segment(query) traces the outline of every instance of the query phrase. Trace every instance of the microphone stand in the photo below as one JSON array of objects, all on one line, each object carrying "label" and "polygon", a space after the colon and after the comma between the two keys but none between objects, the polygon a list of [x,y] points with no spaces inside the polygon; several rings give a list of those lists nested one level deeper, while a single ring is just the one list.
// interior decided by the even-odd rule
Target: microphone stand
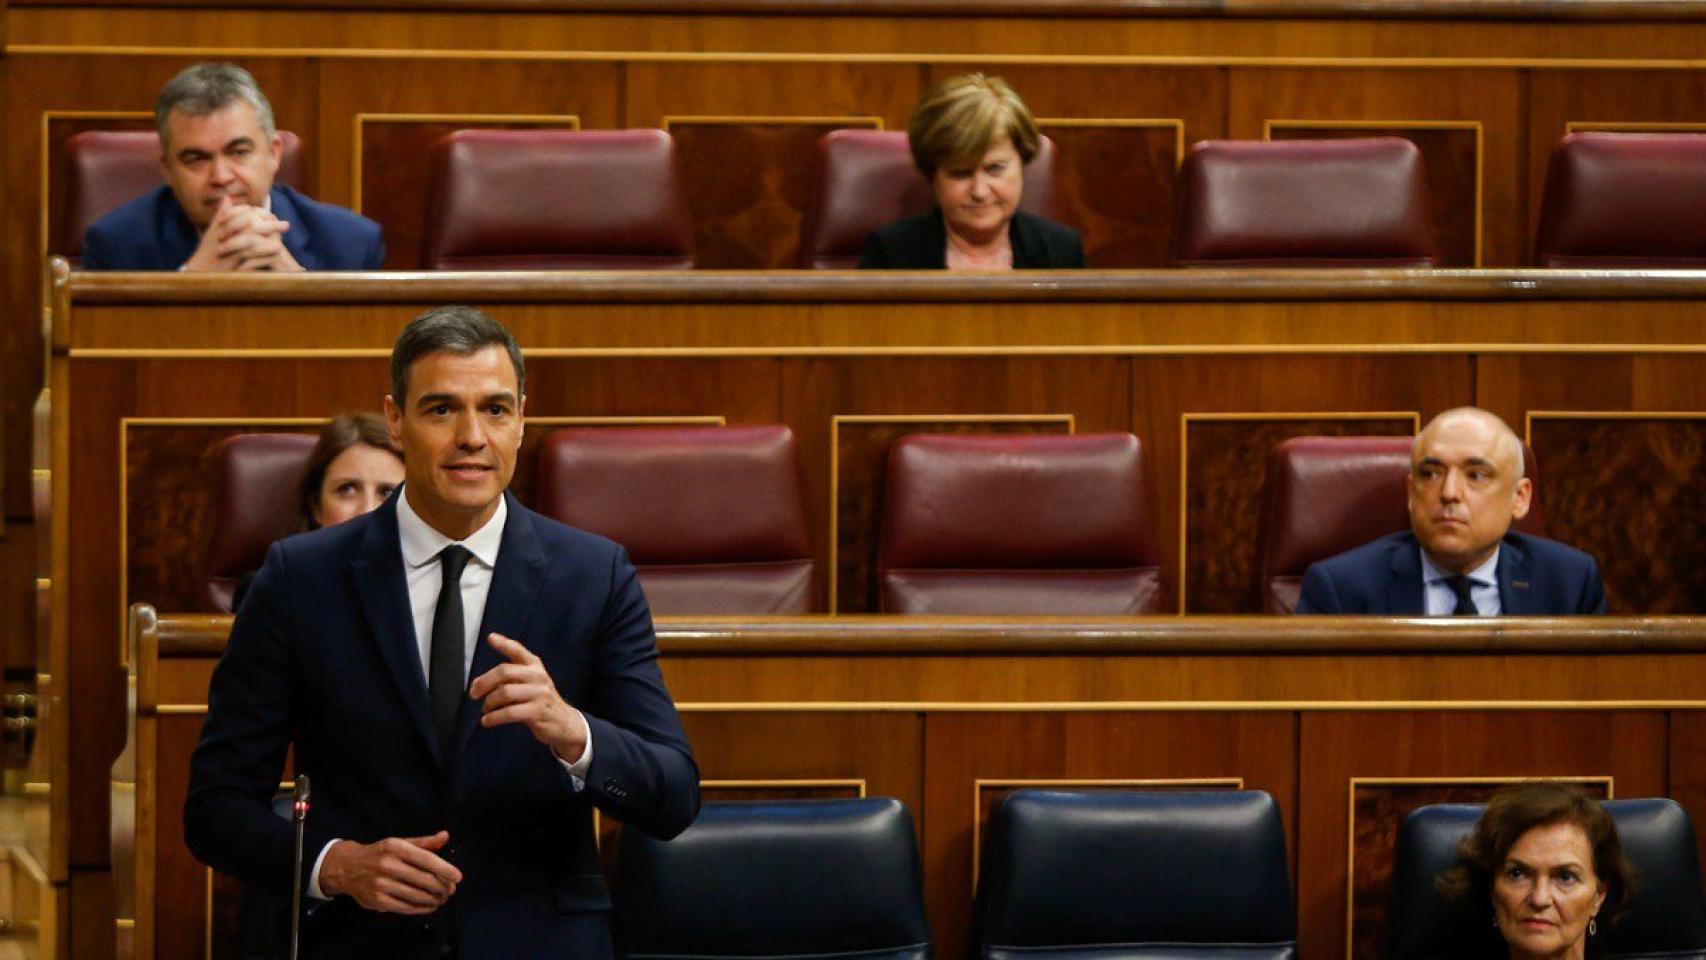
[{"label": "microphone stand", "polygon": [[289,952],[290,960],[298,960],[302,911],[302,892],[305,881],[302,876],[305,821],[309,809],[310,789],[309,776],[303,774],[296,776],[293,805],[293,818],[295,833],[294,879],[292,895],[292,910]]}]

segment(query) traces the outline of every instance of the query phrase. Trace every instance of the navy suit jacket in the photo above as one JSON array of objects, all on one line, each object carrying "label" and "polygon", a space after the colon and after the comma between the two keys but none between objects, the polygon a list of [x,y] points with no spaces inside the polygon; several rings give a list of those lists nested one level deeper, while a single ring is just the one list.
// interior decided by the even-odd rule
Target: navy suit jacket
[{"label": "navy suit jacket", "polygon": [[[905,218],[877,229],[867,238],[858,267],[862,269],[945,269],[947,237],[943,216],[938,207],[923,213]],[[1016,211],[1009,223],[1009,236],[1015,269],[1084,268],[1086,263],[1079,234],[1069,228],[1042,217]]]},{"label": "navy suit jacket", "polygon": [[[1297,613],[1419,615],[1425,614],[1424,589],[1419,543],[1413,533],[1406,530],[1309,566],[1305,573]],[[1534,616],[1605,613],[1607,603],[1597,564],[1589,554],[1560,543],[1511,531],[1503,537],[1495,571],[1503,615]]]},{"label": "navy suit jacket", "polygon": [[593,808],[663,839],[682,831],[698,813],[698,774],[675,709],[662,682],[649,610],[626,553],[612,542],[541,517],[511,499],[470,676],[479,676],[501,661],[483,638],[492,630],[518,640],[541,658],[563,698],[583,711],[592,732],[593,757],[583,791],[576,792],[565,766],[521,724],[481,728],[479,703],[464,699],[452,750],[440,750],[414,630],[400,547],[395,496],[370,515],[274,543],[239,614],[210,686],[208,715],[192,760],[184,823],[188,847],[206,864],[289,900],[294,831],[269,806],[292,745],[296,771],[312,776],[312,807],[307,819],[303,884],[319,851],[334,838],[362,841],[450,832],[444,856],[465,875],[452,899],[429,919],[369,912],[345,896],[317,906],[304,925],[304,957],[609,957],[609,898],[599,867],[592,824]]},{"label": "navy suit jacket", "polygon": [[[115,209],[92,225],[84,235],[82,268],[90,270],[176,270],[193,255],[201,237],[168,187],[163,185],[152,192]],[[287,186],[275,185],[270,192],[272,214],[291,225],[281,237],[286,248],[305,270],[376,270],[382,265],[386,253],[379,224],[343,208],[314,201]]]}]

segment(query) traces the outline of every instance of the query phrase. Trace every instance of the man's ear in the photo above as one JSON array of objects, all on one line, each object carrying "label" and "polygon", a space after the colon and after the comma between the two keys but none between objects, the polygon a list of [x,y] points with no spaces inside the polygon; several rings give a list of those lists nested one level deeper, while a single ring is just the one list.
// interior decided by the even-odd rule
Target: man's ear
[{"label": "man's ear", "polygon": [[383,399],[383,410],[387,423],[390,439],[393,445],[402,450],[402,410],[395,402],[392,396],[388,394]]},{"label": "man's ear", "polygon": [[270,144],[270,148],[275,167],[275,172],[282,162],[282,158],[284,147],[284,141],[281,133],[275,131],[272,135]]},{"label": "man's ear", "polygon": [[1512,515],[1513,519],[1521,519],[1527,514],[1531,506],[1532,490],[1532,481],[1527,477],[1522,477],[1516,481],[1513,493],[1513,504]]}]

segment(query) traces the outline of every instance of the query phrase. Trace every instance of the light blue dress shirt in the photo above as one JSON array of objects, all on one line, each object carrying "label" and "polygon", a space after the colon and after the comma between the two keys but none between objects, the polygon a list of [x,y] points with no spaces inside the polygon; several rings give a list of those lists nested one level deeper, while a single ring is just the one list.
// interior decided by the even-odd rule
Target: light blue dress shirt
[{"label": "light blue dress shirt", "polygon": [[[1446,581],[1455,574],[1437,567],[1425,549],[1420,549],[1424,590],[1424,609],[1427,616],[1450,616],[1457,605],[1456,595]],[[1477,609],[1477,616],[1496,616],[1502,613],[1496,573],[1500,547],[1496,547],[1491,556],[1483,563],[1467,574],[1471,582],[1471,598]]]}]

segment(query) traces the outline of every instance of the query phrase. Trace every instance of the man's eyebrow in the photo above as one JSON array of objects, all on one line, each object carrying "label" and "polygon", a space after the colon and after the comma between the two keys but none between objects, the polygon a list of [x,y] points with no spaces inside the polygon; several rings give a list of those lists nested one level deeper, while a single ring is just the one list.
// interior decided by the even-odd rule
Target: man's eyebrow
[{"label": "man's eyebrow", "polygon": [[209,156],[208,152],[197,148],[192,148],[188,147],[179,150],[176,155],[181,161]]},{"label": "man's eyebrow", "polygon": [[434,393],[432,394],[424,394],[416,402],[416,407],[423,407],[453,401],[454,399],[452,395],[448,393]]},{"label": "man's eyebrow", "polygon": [[483,403],[502,403],[513,406],[516,402],[514,393],[506,391],[488,395],[484,398]]},{"label": "man's eyebrow", "polygon": [[235,147],[246,146],[253,146],[255,142],[253,138],[245,135],[233,139],[225,144],[223,149],[229,150]]}]

